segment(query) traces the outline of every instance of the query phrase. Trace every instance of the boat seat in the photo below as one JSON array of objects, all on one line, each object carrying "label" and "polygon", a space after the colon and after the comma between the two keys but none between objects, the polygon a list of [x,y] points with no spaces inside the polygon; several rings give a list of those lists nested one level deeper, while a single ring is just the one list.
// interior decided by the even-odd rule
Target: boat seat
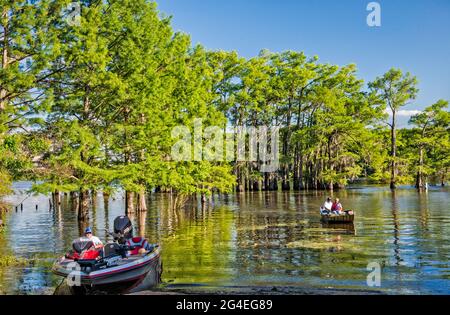
[{"label": "boat seat", "polygon": [[140,250],[144,249],[147,251],[151,251],[152,249],[152,247],[145,238],[139,237],[134,237],[136,238],[128,239],[127,242],[127,246],[132,247],[133,249],[129,251],[129,255],[133,256],[138,255],[139,255],[140,251]]},{"label": "boat seat", "polygon": [[110,243],[103,247],[103,257],[106,258],[117,255],[123,256],[123,251],[121,248],[121,246],[116,243]]}]

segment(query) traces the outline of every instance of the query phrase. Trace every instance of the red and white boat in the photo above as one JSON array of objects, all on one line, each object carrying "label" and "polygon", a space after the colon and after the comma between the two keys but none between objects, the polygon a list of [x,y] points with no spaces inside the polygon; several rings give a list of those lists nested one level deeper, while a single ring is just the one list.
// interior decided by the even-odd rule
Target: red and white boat
[{"label": "red and white boat", "polygon": [[138,237],[132,237],[132,226],[128,217],[124,216],[117,218],[114,222],[114,242],[107,244],[103,249],[95,249],[90,239],[82,238],[73,242],[73,250],[57,261],[52,268],[53,273],[66,278],[68,284],[74,293],[86,293],[94,291],[109,293],[124,293],[131,292],[138,287],[145,281],[146,287],[158,285],[161,281],[162,267],[160,246],[149,244],[146,239]]}]

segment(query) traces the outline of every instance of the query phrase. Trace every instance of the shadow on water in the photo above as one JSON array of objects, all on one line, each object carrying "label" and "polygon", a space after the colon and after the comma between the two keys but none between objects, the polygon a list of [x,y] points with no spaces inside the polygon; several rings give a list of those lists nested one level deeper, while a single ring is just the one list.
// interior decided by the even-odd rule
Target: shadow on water
[{"label": "shadow on water", "polygon": [[[165,287],[192,287],[193,291],[200,286],[218,289],[228,287],[280,287],[333,288],[347,290],[368,290],[366,283],[368,263],[378,262],[383,266],[382,287],[377,289],[390,293],[425,293],[448,294],[450,285],[449,265],[450,257],[450,218],[444,205],[448,203],[449,188],[433,188],[427,193],[419,194],[414,189],[402,188],[394,193],[387,188],[376,186],[359,186],[354,189],[335,192],[333,197],[340,197],[346,208],[356,209],[355,225],[331,226],[323,225],[317,210],[327,196],[325,192],[279,193],[249,193],[215,196],[210,203],[202,207],[200,200],[190,203],[184,210],[174,210],[170,205],[170,195],[154,194],[148,196],[149,212],[131,216],[136,235],[145,236],[153,243],[161,243],[164,266],[163,281]],[[33,196],[25,202],[23,212],[11,212],[3,217],[8,228],[0,237],[1,244],[0,255],[11,255],[30,259],[37,256],[36,263],[27,267],[0,267],[0,293],[42,294],[52,293],[62,280],[49,272],[52,261],[70,248],[72,240],[80,236],[89,225],[102,240],[107,240],[107,231],[112,227],[114,218],[123,214],[124,201],[121,195],[99,196],[93,202],[88,222],[79,225],[71,196],[61,196],[61,205],[48,212],[48,196]],[[7,198],[13,205],[22,200],[29,183],[15,183],[16,194]],[[35,204],[39,204],[39,211],[35,211]]]}]

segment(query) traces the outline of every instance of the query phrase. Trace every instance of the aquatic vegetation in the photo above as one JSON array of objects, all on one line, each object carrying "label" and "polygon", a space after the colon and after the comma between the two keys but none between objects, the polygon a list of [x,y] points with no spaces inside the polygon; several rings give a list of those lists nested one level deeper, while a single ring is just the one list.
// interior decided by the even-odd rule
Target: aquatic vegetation
[{"label": "aquatic vegetation", "polygon": [[350,231],[346,229],[339,229],[321,228],[306,228],[302,230],[302,233],[310,235],[313,234],[346,234]]},{"label": "aquatic vegetation", "polygon": [[12,255],[8,255],[4,256],[0,256],[0,267],[23,267],[32,264],[33,260],[29,260],[24,258],[20,258]]},{"label": "aquatic vegetation", "polygon": [[354,243],[350,242],[351,241],[346,241],[338,237],[339,238],[328,238],[322,239],[306,240],[302,240],[293,242],[286,244],[287,248],[298,248],[318,250],[334,250],[338,251],[345,250],[358,250]]},{"label": "aquatic vegetation", "polygon": [[238,232],[243,231],[262,231],[273,228],[287,228],[287,227],[291,228],[295,228],[295,227],[308,224],[308,220],[300,220],[302,221],[298,221],[291,223],[286,223],[270,224],[250,226],[243,226],[236,229]]},{"label": "aquatic vegetation", "polygon": [[[7,204],[0,200],[0,214],[6,212],[7,212],[8,208],[8,204]],[[1,221],[1,216],[0,219]]]},{"label": "aquatic vegetation", "polygon": [[28,267],[26,266],[33,267],[51,267],[54,262],[55,258],[53,254],[47,253],[40,253],[34,255],[29,258],[22,257],[18,257],[12,254],[0,255],[0,267]]}]

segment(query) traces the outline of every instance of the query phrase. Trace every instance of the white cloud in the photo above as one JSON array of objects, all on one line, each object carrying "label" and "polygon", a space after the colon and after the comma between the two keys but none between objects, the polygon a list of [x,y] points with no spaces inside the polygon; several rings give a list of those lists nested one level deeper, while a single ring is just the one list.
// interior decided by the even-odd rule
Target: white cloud
[{"label": "white cloud", "polygon": [[[400,110],[397,112],[397,116],[400,117],[406,117],[408,118],[422,113],[422,111],[416,110]],[[392,112],[388,109],[387,108],[386,113],[389,114],[391,116],[392,116]]]}]

